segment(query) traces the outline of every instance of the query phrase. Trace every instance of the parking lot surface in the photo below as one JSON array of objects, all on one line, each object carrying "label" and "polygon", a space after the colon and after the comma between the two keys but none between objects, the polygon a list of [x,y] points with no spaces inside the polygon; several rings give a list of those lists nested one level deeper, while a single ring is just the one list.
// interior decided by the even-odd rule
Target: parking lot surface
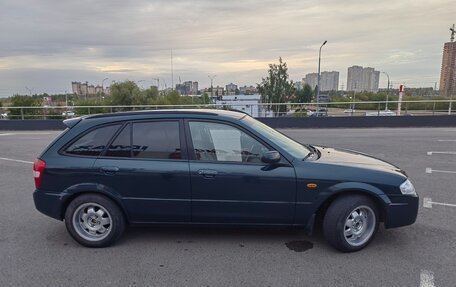
[{"label": "parking lot surface", "polygon": [[412,226],[387,230],[381,228],[373,242],[365,249],[357,253],[343,254],[329,247],[320,232],[308,237],[303,231],[286,229],[267,229],[164,227],[131,227],[115,246],[102,249],[91,249],[80,246],[69,237],[63,223],[45,216],[35,210],[32,197],[34,187],[32,175],[32,162],[59,133],[54,131],[20,132],[0,132],[0,286],[375,286],[455,286],[456,278],[456,144],[456,128],[379,128],[373,129],[288,129],[280,130],[300,142],[355,150],[370,154],[399,166],[407,172],[415,186],[420,197],[420,209],[417,222]]}]

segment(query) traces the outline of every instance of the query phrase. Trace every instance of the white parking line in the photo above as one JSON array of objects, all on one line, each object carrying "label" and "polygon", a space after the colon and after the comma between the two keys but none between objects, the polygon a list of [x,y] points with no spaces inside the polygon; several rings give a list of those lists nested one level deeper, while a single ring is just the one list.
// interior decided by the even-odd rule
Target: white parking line
[{"label": "white parking line", "polygon": [[431,271],[425,270],[421,270],[420,277],[420,287],[433,287],[435,286],[434,281],[434,273]]},{"label": "white parking line", "polygon": [[448,151],[449,152],[443,151],[430,151],[426,153],[428,154],[426,155],[439,154],[445,154],[452,155],[456,155],[456,152]]},{"label": "white parking line", "polygon": [[33,162],[29,161],[27,161],[15,159],[6,158],[0,157],[0,160],[11,161],[16,162],[29,164],[33,164]]},{"label": "white parking line", "polygon": [[438,142],[456,142],[456,139],[447,140],[443,140],[439,139]]},{"label": "white parking line", "polygon": [[45,132],[15,132],[13,133],[0,133],[0,136],[4,136],[17,135],[49,135],[53,133]]},{"label": "white parking line", "polygon": [[425,171],[427,173],[447,173],[456,174],[456,171],[450,171],[442,170],[438,170],[430,168],[426,168]]},{"label": "white parking line", "polygon": [[424,197],[423,200],[423,207],[426,208],[432,208],[433,205],[445,206],[452,207],[456,207],[456,204],[443,203],[437,202],[432,201],[432,199],[427,197]]}]

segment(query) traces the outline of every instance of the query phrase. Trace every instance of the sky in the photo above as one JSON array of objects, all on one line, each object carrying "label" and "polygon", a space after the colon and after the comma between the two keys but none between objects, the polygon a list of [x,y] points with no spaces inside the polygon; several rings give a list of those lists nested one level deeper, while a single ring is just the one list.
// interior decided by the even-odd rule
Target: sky
[{"label": "sky", "polygon": [[[411,87],[432,86],[439,81],[443,46],[450,38],[449,27],[456,21],[454,0],[342,0],[283,0],[279,1],[263,0],[196,0],[192,1],[176,0],[137,1],[123,0],[80,0],[76,1],[54,0],[0,0],[0,98],[14,94],[71,92],[71,81],[79,81],[100,84],[106,77],[105,86],[113,81],[134,80],[143,88],[156,84],[155,78],[159,78],[162,87],[189,80],[198,81],[200,88],[210,86],[208,75],[216,75],[214,85],[224,86],[231,82],[240,85],[257,85],[267,74],[268,64],[277,63],[280,56],[289,66],[290,80],[299,81],[308,73],[316,72],[318,65],[318,50],[323,41],[329,41],[322,49],[321,71],[340,71],[339,85],[346,85],[347,67],[354,65],[369,66],[388,73],[394,85],[405,84]],[[381,73],[380,87],[386,87],[386,77]],[[174,81],[171,76],[171,50],[173,55]]]}]

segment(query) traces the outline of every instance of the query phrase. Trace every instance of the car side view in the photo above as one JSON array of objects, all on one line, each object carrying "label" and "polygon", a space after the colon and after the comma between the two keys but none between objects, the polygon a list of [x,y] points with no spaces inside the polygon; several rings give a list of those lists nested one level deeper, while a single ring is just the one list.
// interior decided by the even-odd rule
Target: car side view
[{"label": "car side view", "polygon": [[311,234],[317,224],[321,221],[324,235],[328,242],[340,251],[349,252],[360,250],[371,242],[381,222],[387,228],[409,225],[416,221],[419,200],[414,188],[404,171],[384,161],[357,152],[301,144],[243,113],[223,110],[156,110],[86,116],[64,120],[67,129],[37,158],[33,169],[36,189],[33,195],[36,208],[42,213],[59,220],[64,220],[67,230],[76,241],[87,247],[105,247],[114,243],[124,232],[126,225],[145,224],[171,224],[269,226],[286,226],[303,228]]}]

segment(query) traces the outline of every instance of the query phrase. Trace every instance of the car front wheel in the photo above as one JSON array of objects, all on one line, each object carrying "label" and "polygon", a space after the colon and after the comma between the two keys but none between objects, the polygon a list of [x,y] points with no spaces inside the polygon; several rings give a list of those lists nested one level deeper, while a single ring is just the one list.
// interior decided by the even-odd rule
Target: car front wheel
[{"label": "car front wheel", "polygon": [[333,246],[339,250],[345,252],[352,252],[360,250],[369,244],[373,238],[378,228],[378,210],[375,204],[369,197],[360,195],[347,195],[336,199],[329,207],[325,215],[323,225],[323,229],[326,240]]},{"label": "car front wheel", "polygon": [[65,224],[68,231],[73,238],[79,243],[87,247],[107,247],[114,243],[122,234],[125,228],[125,221],[122,213],[118,206],[109,199],[103,196],[94,194],[87,194],[76,197],[69,205],[65,213]]}]

